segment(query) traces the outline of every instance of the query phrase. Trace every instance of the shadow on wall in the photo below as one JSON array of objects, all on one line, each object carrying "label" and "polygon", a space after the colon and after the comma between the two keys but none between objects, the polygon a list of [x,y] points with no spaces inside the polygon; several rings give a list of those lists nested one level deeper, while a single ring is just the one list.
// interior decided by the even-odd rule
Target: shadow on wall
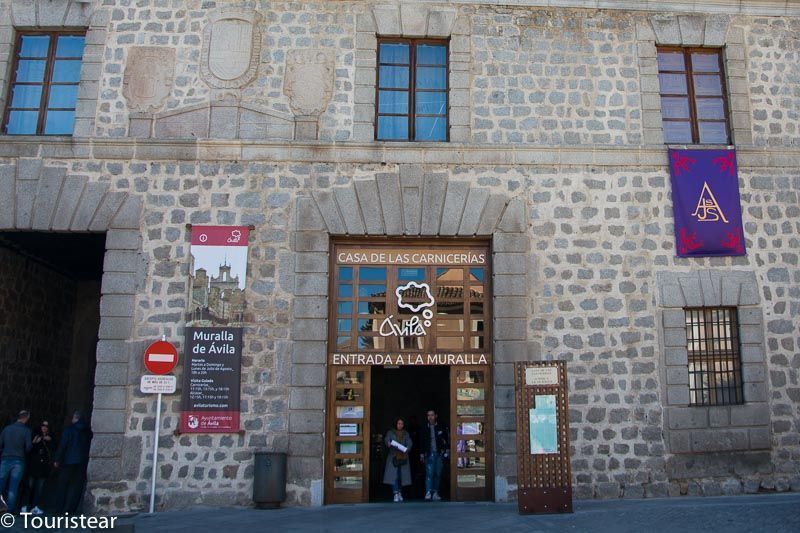
[{"label": "shadow on wall", "polygon": [[71,414],[77,408],[90,415],[92,409],[97,339],[100,317],[100,284],[105,241],[105,234],[83,234],[67,235],[32,232],[2,232],[0,236],[0,362],[0,411],[3,423],[22,408],[32,411],[32,425],[46,419],[58,435],[68,422]]}]

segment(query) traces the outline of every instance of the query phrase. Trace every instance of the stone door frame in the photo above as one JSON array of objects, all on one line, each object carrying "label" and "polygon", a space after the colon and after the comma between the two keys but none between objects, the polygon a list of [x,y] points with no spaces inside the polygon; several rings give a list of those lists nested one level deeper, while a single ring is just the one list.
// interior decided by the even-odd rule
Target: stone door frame
[{"label": "stone door frame", "polygon": [[[32,231],[48,233],[106,233],[106,240],[101,288],[100,315],[94,384],[94,399],[91,423],[94,434],[91,447],[88,471],[88,491],[128,487],[122,480],[136,478],[142,446],[125,446],[129,387],[136,374],[133,356],[136,346],[129,342],[134,322],[135,296],[143,283],[146,270],[146,259],[142,252],[141,222],[142,200],[140,196],[111,190],[109,182],[91,182],[86,176],[70,175],[67,167],[43,162],[41,158],[20,158],[8,164],[0,164],[0,231]],[[91,508],[104,506],[94,495],[89,502]],[[131,477],[131,463],[136,469]]]},{"label": "stone door frame", "polygon": [[[493,271],[494,442],[516,442],[513,395],[513,361],[530,359],[532,352],[527,333],[532,304],[528,296],[530,265],[527,213],[524,198],[478,186],[469,181],[447,179],[447,174],[413,164],[400,164],[395,172],[380,173],[367,179],[358,179],[345,186],[317,190],[296,199],[293,244],[294,270],[294,301],[291,334],[291,368],[288,415],[289,446],[288,481],[290,499],[321,506],[324,500],[324,438],[326,399],[326,369],[330,238],[335,237],[427,237],[431,238],[480,237],[491,241]],[[511,479],[516,476],[515,452],[495,446],[495,500],[507,501]]]}]

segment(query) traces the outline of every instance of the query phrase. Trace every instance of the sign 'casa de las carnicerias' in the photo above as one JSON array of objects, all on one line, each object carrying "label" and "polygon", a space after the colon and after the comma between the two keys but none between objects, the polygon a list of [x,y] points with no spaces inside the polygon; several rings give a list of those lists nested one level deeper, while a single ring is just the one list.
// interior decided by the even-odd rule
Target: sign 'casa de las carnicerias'
[{"label": "sign 'casa de las carnicerias'", "polygon": [[[354,302],[339,300],[336,305],[339,315],[337,325],[337,347],[351,346],[356,350],[336,350],[330,353],[329,362],[333,365],[373,365],[392,366],[415,365],[485,365],[491,363],[491,355],[483,350],[484,308],[484,294],[486,282],[487,254],[484,248],[454,248],[447,249],[338,247],[335,256],[338,272],[336,293],[339,298],[354,298]],[[349,315],[354,303],[358,308],[355,347],[351,335],[353,323]]]}]

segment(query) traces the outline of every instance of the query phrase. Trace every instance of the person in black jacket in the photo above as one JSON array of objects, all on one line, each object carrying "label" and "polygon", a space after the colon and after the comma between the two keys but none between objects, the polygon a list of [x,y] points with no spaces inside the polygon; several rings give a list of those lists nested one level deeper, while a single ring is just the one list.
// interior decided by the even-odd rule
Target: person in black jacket
[{"label": "person in black jacket", "polygon": [[438,493],[444,461],[449,455],[449,440],[447,427],[438,423],[438,416],[435,410],[428,410],[427,415],[427,424],[419,430],[420,442],[420,459],[424,462],[426,475],[425,479],[426,489],[425,500],[439,501],[441,498]]},{"label": "person in black jacket", "polygon": [[72,419],[72,424],[65,429],[55,455],[54,467],[59,470],[58,477],[58,497],[55,508],[57,513],[65,513],[76,514],[80,505],[84,488],[92,433],[86,421],[79,410],[74,412]]},{"label": "person in black jacket", "polygon": [[51,473],[56,446],[54,438],[50,432],[49,422],[44,420],[32,440],[33,446],[28,463],[28,503],[20,511],[24,513],[30,509],[31,514],[38,515],[44,514],[40,507],[44,486]]}]

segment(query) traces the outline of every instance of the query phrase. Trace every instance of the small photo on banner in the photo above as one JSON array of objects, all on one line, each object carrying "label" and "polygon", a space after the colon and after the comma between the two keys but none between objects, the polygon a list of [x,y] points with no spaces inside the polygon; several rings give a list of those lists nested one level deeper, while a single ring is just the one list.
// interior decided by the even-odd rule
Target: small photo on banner
[{"label": "small photo on banner", "polygon": [[669,149],[669,160],[675,228],[676,250],[678,257],[735,256],[746,255],[745,242],[742,223],[736,155],[734,150],[691,150]]},{"label": "small photo on banner", "polygon": [[243,324],[246,305],[245,298],[245,286],[247,270],[248,244],[249,228],[245,226],[191,226],[191,254],[190,277],[191,294],[186,318],[188,327],[239,326]]}]

